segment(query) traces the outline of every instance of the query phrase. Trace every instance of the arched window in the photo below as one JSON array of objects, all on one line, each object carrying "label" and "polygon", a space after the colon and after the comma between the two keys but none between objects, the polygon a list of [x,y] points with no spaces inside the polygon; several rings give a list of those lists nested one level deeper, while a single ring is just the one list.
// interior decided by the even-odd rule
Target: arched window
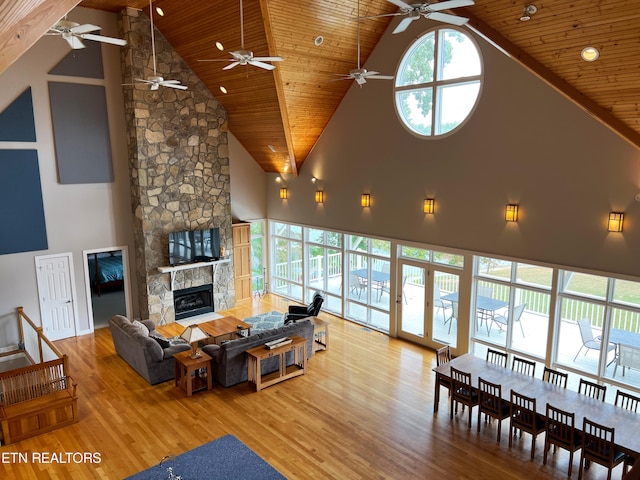
[{"label": "arched window", "polygon": [[396,80],[394,88],[396,109],[403,124],[414,134],[429,137],[448,134],[463,124],[475,106],[480,93],[482,67],[479,50],[472,38],[461,30],[450,28],[438,28],[428,32],[416,40],[408,49],[402,58],[395,76]]}]

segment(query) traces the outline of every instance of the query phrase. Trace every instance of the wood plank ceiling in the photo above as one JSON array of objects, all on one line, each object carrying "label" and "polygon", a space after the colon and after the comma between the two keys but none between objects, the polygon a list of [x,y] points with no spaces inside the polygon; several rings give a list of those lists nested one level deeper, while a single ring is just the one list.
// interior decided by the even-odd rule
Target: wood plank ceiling
[{"label": "wood plank ceiling", "polygon": [[[153,15],[157,28],[228,110],[230,130],[265,171],[297,173],[353,81],[332,81],[337,73],[347,73],[357,65],[357,0],[243,0],[245,47],[258,56],[280,56],[285,59],[272,71],[240,66],[228,71],[221,70],[225,63],[197,61],[211,58],[228,59],[228,51],[240,49],[240,12],[238,0],[156,0],[153,5],[164,10],[164,17]],[[527,68],[572,100],[633,145],[640,149],[640,8],[636,0],[574,0],[570,2],[552,2],[540,0],[476,0],[474,6],[456,9],[452,12],[470,18],[469,27],[497,45]],[[78,1],[28,0],[20,7],[0,7],[0,47],[12,44],[16,34],[29,26],[29,35],[43,31],[43,17],[51,25]],[[361,22],[361,58],[364,63],[390,23],[399,21],[391,16]],[[148,11],[148,0],[83,0],[80,6],[118,12],[127,6]],[[397,7],[385,0],[360,0],[360,15],[365,16],[397,12]],[[597,47],[601,57],[590,64],[580,59],[580,50],[589,45]],[[7,52],[0,48],[0,73],[23,52]],[[519,20],[527,4],[534,4],[538,9],[528,22]],[[313,41],[319,34],[325,38],[321,46],[316,46]],[[217,40],[223,43],[225,52],[218,51],[214,45]],[[219,86],[224,86],[229,94],[220,93]]]}]

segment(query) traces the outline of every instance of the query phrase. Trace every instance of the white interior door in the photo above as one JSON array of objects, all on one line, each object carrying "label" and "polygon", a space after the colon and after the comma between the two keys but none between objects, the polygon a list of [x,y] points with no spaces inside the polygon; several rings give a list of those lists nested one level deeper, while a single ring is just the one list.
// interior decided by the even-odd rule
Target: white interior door
[{"label": "white interior door", "polygon": [[76,321],[75,294],[72,277],[73,267],[71,253],[39,257],[35,257],[38,288],[43,331],[48,340],[56,340],[76,336]]}]

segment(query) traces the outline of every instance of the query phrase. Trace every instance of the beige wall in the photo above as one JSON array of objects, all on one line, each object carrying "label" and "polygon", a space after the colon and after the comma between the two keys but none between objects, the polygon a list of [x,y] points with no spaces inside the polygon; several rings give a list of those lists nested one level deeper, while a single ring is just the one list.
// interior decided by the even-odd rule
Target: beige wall
[{"label": "beige wall", "polygon": [[230,167],[231,199],[231,209],[233,221],[240,221],[253,220],[266,218],[266,181],[267,175],[232,133],[228,132]]},{"label": "beige wall", "polygon": [[[457,132],[445,138],[425,141],[407,132],[398,122],[393,104],[392,81],[372,80],[360,88],[354,83],[295,180],[288,177],[289,200],[280,201],[274,175],[269,175],[267,198],[269,218],[443,246],[640,277],[640,230],[640,204],[633,199],[640,190],[640,152],[483,40],[477,38],[484,60],[484,81],[479,103],[470,121]],[[428,22],[419,21],[402,35],[386,34],[365,67],[392,75],[410,42],[428,28]],[[625,211],[625,228],[623,234],[606,232],[606,219],[611,210]],[[504,209],[507,202],[520,204],[520,221],[516,224],[505,224]],[[324,205],[315,205],[311,175],[321,179],[326,197]],[[420,209],[426,195],[436,198],[436,215],[427,217]],[[359,206],[360,193],[371,192],[374,206],[367,210]]]}]

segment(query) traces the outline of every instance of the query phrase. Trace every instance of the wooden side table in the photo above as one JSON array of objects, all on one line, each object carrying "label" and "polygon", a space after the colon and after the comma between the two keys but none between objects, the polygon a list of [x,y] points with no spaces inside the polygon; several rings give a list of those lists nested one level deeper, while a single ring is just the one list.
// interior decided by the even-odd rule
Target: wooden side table
[{"label": "wooden side table", "polygon": [[328,322],[317,317],[312,317],[312,322],[314,326],[314,352],[322,350],[327,350],[329,343],[329,322]]},{"label": "wooden side table", "polygon": [[[267,349],[264,345],[247,350],[248,360],[248,381],[257,391],[280,382],[306,373],[306,359],[307,361],[306,348],[307,340],[299,336],[291,336],[292,342],[284,346],[273,349]],[[263,376],[261,372],[261,362],[271,357],[277,357],[279,361],[279,367],[278,371]],[[294,363],[287,367],[286,362],[286,354],[292,351],[294,352]]]},{"label": "wooden side table", "polygon": [[[187,397],[192,396],[192,393],[203,389],[212,390],[211,357],[204,352],[200,352],[200,356],[194,359],[190,358],[192,351],[190,350],[174,354],[175,364],[175,385],[185,390]],[[206,370],[205,374],[201,370]]]}]

